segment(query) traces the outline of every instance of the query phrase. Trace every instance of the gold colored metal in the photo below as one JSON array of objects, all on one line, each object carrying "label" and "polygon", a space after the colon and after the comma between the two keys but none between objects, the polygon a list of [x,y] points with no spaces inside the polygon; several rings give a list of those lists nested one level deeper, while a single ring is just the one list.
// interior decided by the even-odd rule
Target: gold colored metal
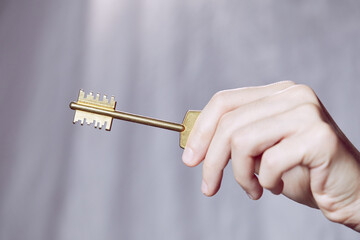
[{"label": "gold colored metal", "polygon": [[[115,110],[116,104],[115,100],[113,96],[109,100],[105,94],[101,101],[98,93],[95,97],[91,91],[86,97],[84,91],[80,90],[77,103],[71,103],[70,106],[71,109],[76,110],[73,122],[81,121],[81,125],[83,125],[85,118],[88,125],[94,122],[94,126],[100,129],[106,124],[106,130],[110,131],[112,123],[112,117],[102,114],[96,114],[96,112],[88,111],[87,108],[89,109],[96,108],[108,112],[114,112]],[[78,108],[74,105],[82,106]]]},{"label": "gold colored metal", "polygon": [[188,138],[197,119],[200,113],[200,111],[195,111],[191,110],[187,112],[185,116],[182,124],[185,128],[185,130],[180,133],[180,146],[181,148],[185,148]]},{"label": "gold colored metal", "polygon": [[180,132],[180,147],[184,148],[192,128],[200,112],[198,111],[188,111],[184,119],[183,124],[174,123],[161,120],[138,115],[123,112],[115,111],[116,103],[113,95],[109,100],[105,94],[102,100],[100,100],[100,95],[97,93],[95,97],[91,91],[86,97],[84,91],[80,89],[78,100],[79,101],[70,103],[70,108],[75,110],[75,114],[73,123],[80,121],[82,126],[85,120],[88,125],[92,123],[100,129],[106,124],[106,129],[110,132],[113,118],[156,127],[170,130]]}]

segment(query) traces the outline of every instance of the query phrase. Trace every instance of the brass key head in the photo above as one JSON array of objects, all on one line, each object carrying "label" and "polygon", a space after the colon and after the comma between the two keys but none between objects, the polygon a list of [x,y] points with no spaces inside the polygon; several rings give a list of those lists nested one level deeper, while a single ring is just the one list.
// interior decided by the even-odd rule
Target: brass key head
[{"label": "brass key head", "polygon": [[191,110],[187,112],[185,116],[182,124],[185,128],[185,130],[180,133],[180,146],[181,148],[185,148],[188,138],[193,127],[200,113],[200,111],[197,111]]},{"label": "brass key head", "polygon": [[[113,95],[109,100],[105,94],[100,101],[100,94],[96,94],[95,97],[92,92],[86,95],[84,91],[80,90],[77,102],[76,103],[82,106],[87,107],[93,107],[104,110],[109,111],[115,111],[116,103]],[[73,123],[80,121],[81,125],[83,125],[85,120],[88,125],[94,123],[95,128],[101,129],[104,125],[106,125],[105,129],[109,131],[111,130],[112,122],[113,118],[109,116],[102,115],[86,111],[79,110],[75,110],[75,114],[74,118]]]}]

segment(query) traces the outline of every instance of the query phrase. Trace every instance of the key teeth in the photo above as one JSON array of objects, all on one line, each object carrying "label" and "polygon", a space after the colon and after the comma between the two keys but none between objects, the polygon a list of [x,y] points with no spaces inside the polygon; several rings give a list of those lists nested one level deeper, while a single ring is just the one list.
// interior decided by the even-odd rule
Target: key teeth
[{"label": "key teeth", "polygon": [[94,97],[93,92],[91,92],[87,95],[86,99],[92,101],[90,100],[94,100]]},{"label": "key teeth", "polygon": [[86,123],[89,125],[95,122],[93,121],[95,120],[88,119],[86,119]]},{"label": "key teeth", "polygon": [[109,121],[104,122],[106,123],[106,129],[105,127],[106,131],[110,131],[112,126],[112,119],[108,122]]},{"label": "key teeth", "polygon": [[107,125],[107,121],[103,121],[105,122],[101,122],[99,126],[100,126],[101,129],[105,126]]},{"label": "key teeth", "polygon": [[101,123],[99,121],[95,121],[94,123],[94,127],[100,129],[101,129]]},{"label": "key teeth", "polygon": [[111,96],[110,103],[111,105],[115,106],[116,101],[115,103],[115,97],[113,96]]},{"label": "key teeth", "polygon": [[106,94],[105,96],[104,94],[102,102],[106,104],[109,104],[109,101]]},{"label": "key teeth", "polygon": [[75,121],[74,119],[73,124],[76,124],[78,121],[83,126],[85,122],[88,125],[94,124],[94,127],[100,130],[104,128],[104,126],[107,131],[110,131],[110,127],[108,121],[103,121],[105,122],[95,120],[91,121],[91,119],[85,119],[87,118],[83,119],[79,119]]},{"label": "key teeth", "polygon": [[74,119],[73,124],[77,124],[75,123],[80,122],[81,125],[83,125],[84,121],[83,120],[79,120],[75,121]]},{"label": "key teeth", "polygon": [[88,125],[94,124],[94,128],[96,128],[100,130],[101,130],[105,127],[106,132],[111,130],[111,125],[109,125],[107,121],[103,124],[100,122],[94,121],[92,122],[82,119],[83,120],[73,121],[73,124],[76,124],[78,121],[83,126],[85,122]]},{"label": "key teeth", "polygon": [[108,125],[108,121],[104,120],[106,121],[100,120],[94,120],[94,127],[99,129],[101,130],[105,125],[107,130],[108,126],[107,128]]},{"label": "key teeth", "polygon": [[[102,95],[98,93],[94,95],[93,91],[86,94],[84,90],[80,88],[79,95],[77,103],[97,107],[104,108],[111,111],[115,111],[116,103],[114,96],[109,97],[106,95]],[[95,128],[101,129],[105,128],[109,132],[111,129],[112,121],[111,117],[104,116],[93,113],[88,112],[79,110],[75,110],[74,123],[80,121],[81,126],[85,124],[89,125],[94,124]]]},{"label": "key teeth", "polygon": [[80,89],[79,94],[78,100],[79,99],[84,99],[85,97],[85,93],[83,89]]},{"label": "key teeth", "polygon": [[103,98],[98,92],[95,96],[93,92],[89,92],[89,94],[86,94],[84,90],[81,89],[79,92],[78,102],[82,102],[96,106],[98,105],[102,107],[111,108],[109,109],[115,110],[116,104],[115,97],[113,96],[112,95],[109,99],[107,95],[103,95]]}]

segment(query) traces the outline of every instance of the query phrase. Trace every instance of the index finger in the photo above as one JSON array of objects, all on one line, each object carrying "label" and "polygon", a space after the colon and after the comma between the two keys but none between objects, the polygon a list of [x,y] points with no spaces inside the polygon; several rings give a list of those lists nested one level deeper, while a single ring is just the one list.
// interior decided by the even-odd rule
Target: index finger
[{"label": "index finger", "polygon": [[242,88],[222,91],[216,93],[202,111],[194,125],[187,142],[182,158],[184,163],[188,166],[196,166],[204,159],[214,134],[219,121],[224,114],[233,110],[240,106],[257,100],[261,98],[266,97],[286,89],[291,86],[295,85],[295,83],[290,81],[285,81],[263,86]]}]

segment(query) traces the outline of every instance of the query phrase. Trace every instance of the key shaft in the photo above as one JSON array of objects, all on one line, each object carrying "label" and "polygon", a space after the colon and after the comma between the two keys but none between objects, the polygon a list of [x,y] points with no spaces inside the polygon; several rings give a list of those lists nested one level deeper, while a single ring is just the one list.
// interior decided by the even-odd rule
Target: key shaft
[{"label": "key shaft", "polygon": [[182,124],[175,123],[161,120],[147,117],[139,115],[132,114],[124,112],[107,110],[108,109],[94,107],[89,105],[79,104],[75,102],[71,102],[70,104],[70,108],[74,110],[78,110],[97,114],[107,116],[118,119],[122,120],[141,124],[156,127],[170,130],[178,132],[182,132],[186,129],[185,128]]}]

